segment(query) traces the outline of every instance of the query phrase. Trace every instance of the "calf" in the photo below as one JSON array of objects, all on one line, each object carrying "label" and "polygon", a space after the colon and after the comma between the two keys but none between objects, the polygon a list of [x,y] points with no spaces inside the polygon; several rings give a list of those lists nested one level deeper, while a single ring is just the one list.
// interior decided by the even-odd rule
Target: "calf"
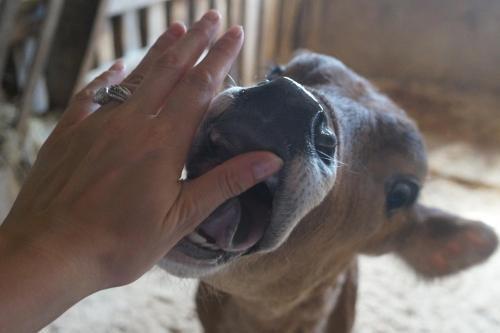
[{"label": "calf", "polygon": [[257,150],[273,151],[285,161],[280,173],[221,206],[191,234],[181,241],[163,261],[161,266],[177,276],[201,278],[197,299],[198,312],[206,332],[349,332],[353,326],[356,296],[358,254],[376,255],[393,252],[423,277],[432,278],[452,274],[484,260],[492,254],[498,244],[494,232],[484,224],[468,220],[419,204],[417,199],[426,176],[426,156],[421,136],[415,125],[402,110],[365,80],[333,57],[303,52],[285,66],[274,69],[265,81],[248,88],[233,87],[216,96],[198,133],[187,164],[188,178],[194,178],[236,154]]}]

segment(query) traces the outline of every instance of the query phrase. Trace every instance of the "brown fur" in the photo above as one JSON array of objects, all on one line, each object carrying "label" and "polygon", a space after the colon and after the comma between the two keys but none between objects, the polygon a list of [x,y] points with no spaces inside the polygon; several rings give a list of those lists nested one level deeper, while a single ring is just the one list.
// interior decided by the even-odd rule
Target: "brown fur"
[{"label": "brown fur", "polygon": [[299,82],[319,97],[329,113],[339,141],[338,153],[341,164],[334,187],[321,204],[310,212],[298,225],[284,244],[271,253],[257,254],[242,257],[220,272],[201,281],[197,299],[198,312],[206,332],[327,332],[350,333],[354,321],[357,275],[357,255],[362,254],[379,254],[394,252],[421,275],[430,278],[454,273],[486,259],[496,249],[497,239],[494,233],[482,223],[470,221],[418,204],[390,213],[385,210],[386,181],[398,175],[410,175],[423,184],[427,170],[425,152],[419,132],[402,110],[363,79],[332,57],[306,53],[295,57],[282,74]]}]

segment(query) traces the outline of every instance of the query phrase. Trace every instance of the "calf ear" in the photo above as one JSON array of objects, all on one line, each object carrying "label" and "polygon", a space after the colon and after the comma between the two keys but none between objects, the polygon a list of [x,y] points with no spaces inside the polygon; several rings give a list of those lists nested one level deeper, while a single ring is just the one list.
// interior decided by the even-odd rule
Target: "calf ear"
[{"label": "calf ear", "polygon": [[452,274],[484,261],[496,250],[498,239],[494,231],[488,226],[480,222],[464,219],[439,210],[417,205],[411,227],[405,231],[405,235],[401,239],[397,253],[401,258],[418,272],[422,276],[431,278]]}]

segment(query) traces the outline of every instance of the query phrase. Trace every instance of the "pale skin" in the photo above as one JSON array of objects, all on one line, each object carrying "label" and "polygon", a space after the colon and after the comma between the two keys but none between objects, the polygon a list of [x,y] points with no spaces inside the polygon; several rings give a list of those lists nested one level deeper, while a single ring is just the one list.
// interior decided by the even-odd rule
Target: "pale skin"
[{"label": "pale skin", "polygon": [[[235,157],[194,180],[178,181],[195,131],[214,94],[223,81],[243,42],[242,27],[233,27],[220,37],[202,62],[194,66],[204,49],[214,40],[220,24],[219,13],[210,11],[188,31],[181,24],[174,24],[162,35],[137,68],[125,79],[123,64],[117,63],[90,84],[72,100],[57,126],[43,147],[10,213],[0,228],[0,332],[33,332],[43,327],[83,298],[99,290],[127,284],[137,279],[151,268],[183,237],[195,229],[218,205],[248,189],[278,171],[283,162],[270,152],[253,152]],[[123,104],[113,103],[100,108],[92,102],[92,96],[98,88],[122,82],[133,91],[132,97]]]}]

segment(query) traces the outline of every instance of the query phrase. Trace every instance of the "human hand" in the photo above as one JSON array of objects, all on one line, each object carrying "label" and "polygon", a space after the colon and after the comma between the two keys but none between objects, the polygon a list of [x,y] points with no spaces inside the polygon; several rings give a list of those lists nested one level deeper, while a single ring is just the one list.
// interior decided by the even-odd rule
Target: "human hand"
[{"label": "human hand", "polygon": [[0,229],[6,239],[18,244],[23,243],[66,265],[79,274],[93,277],[87,292],[128,283],[136,279],[154,265],[183,237],[189,233],[219,205],[228,199],[241,193],[276,172],[283,164],[277,156],[267,152],[255,152],[235,157],[199,178],[184,183],[179,180],[194,133],[211,99],[227,74],[242,45],[243,33],[240,27],[233,27],[216,42],[202,62],[193,67],[205,48],[210,44],[219,28],[219,14],[210,11],[186,33],[182,25],[175,24],[159,39],[139,66],[123,83],[133,91],[133,95],[123,104],[112,103],[93,112],[97,107],[91,99],[98,88],[122,82],[124,75],[123,66],[119,63],[93,81],[73,99],[56,128],[42,148],[35,164],[5,223]]}]

